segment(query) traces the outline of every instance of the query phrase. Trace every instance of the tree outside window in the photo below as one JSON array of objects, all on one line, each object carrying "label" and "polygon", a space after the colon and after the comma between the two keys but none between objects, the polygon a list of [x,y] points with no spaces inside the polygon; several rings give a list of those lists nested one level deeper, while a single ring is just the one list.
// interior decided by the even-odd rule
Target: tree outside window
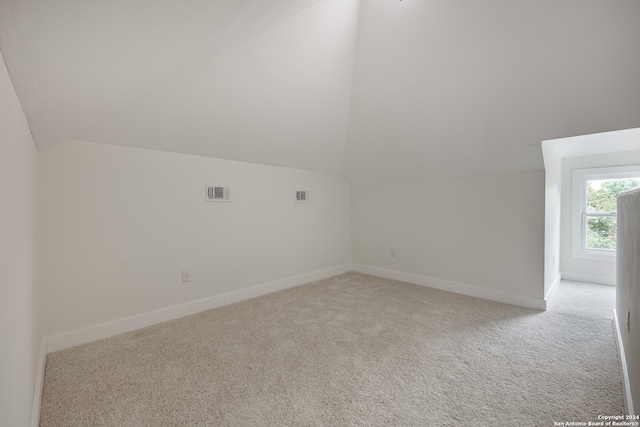
[{"label": "tree outside window", "polygon": [[616,250],[617,216],[616,217],[617,202],[617,196],[622,193],[639,188],[640,188],[640,177],[637,178],[611,179],[598,179],[586,180],[586,207],[584,216],[586,231],[585,238],[586,236],[585,246],[587,249]]}]

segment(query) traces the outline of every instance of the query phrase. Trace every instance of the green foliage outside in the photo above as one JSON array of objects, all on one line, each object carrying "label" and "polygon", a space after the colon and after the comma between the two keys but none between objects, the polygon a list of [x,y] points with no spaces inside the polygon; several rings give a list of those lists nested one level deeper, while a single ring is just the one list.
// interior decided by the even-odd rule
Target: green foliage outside
[{"label": "green foliage outside", "polygon": [[617,224],[615,216],[589,216],[588,213],[616,212],[617,208],[617,195],[640,187],[640,179],[632,178],[627,179],[587,181],[587,247],[597,249],[616,249],[616,242]]}]

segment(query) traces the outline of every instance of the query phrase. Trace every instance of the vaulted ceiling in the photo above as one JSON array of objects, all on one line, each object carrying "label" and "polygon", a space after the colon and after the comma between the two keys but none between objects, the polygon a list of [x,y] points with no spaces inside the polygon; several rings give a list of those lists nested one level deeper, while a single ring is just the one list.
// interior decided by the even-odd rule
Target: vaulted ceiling
[{"label": "vaulted ceiling", "polygon": [[640,126],[640,3],[636,0],[303,0],[123,0],[97,1],[65,0],[0,0],[0,48],[38,148],[44,150],[66,140],[74,139],[344,174],[351,183],[411,180],[543,169],[540,141]]}]

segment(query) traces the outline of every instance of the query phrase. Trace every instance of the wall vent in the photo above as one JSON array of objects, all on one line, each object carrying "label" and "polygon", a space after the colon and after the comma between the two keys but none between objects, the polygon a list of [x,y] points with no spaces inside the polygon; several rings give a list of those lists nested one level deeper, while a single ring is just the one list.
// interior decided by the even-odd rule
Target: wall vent
[{"label": "wall vent", "polygon": [[305,190],[297,190],[296,193],[296,202],[303,203],[308,203],[310,198],[309,196],[309,192]]},{"label": "wall vent", "polygon": [[230,189],[227,187],[218,186],[214,186],[206,185],[206,201],[211,202],[230,202]]}]

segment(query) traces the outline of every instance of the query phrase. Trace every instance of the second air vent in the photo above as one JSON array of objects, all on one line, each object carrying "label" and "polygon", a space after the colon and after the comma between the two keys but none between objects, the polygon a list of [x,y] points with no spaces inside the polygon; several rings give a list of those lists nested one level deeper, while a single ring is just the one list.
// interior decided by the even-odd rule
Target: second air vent
[{"label": "second air vent", "polygon": [[305,190],[297,190],[296,193],[296,202],[303,203],[308,203],[309,201],[309,192]]},{"label": "second air vent", "polygon": [[230,202],[230,190],[228,187],[218,186],[214,186],[206,185],[206,201],[226,202]]}]

